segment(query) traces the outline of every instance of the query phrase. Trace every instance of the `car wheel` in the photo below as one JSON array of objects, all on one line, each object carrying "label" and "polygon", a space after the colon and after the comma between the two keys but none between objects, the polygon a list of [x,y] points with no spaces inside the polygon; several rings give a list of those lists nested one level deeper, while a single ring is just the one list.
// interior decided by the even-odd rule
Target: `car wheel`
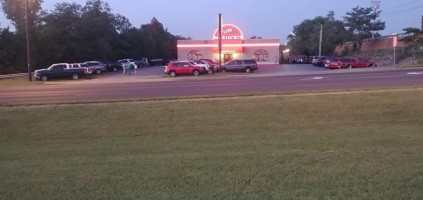
[{"label": "car wheel", "polygon": [[250,73],[251,71],[251,69],[250,68],[246,68],[245,71],[246,73]]},{"label": "car wheel", "polygon": [[102,74],[102,71],[100,69],[96,69],[95,73],[98,75]]},{"label": "car wheel", "polygon": [[117,72],[119,70],[115,67],[114,66],[112,70],[114,71],[112,72]]},{"label": "car wheel", "polygon": [[194,70],[193,73],[194,76],[199,76],[199,74],[200,74],[198,70]]},{"label": "car wheel", "polygon": [[79,79],[79,75],[77,74],[73,74],[72,77],[73,80],[78,80]]},{"label": "car wheel", "polygon": [[48,77],[46,75],[42,75],[41,78],[42,81],[48,81]]},{"label": "car wheel", "polygon": [[170,77],[176,77],[176,72],[175,71],[171,71],[169,74]]}]

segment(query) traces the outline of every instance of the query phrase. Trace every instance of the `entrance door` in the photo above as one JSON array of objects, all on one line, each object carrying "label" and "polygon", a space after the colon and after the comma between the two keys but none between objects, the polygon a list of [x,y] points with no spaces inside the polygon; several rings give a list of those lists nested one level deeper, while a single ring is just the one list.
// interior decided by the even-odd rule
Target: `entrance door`
[{"label": "entrance door", "polygon": [[224,54],[224,63],[228,62],[232,60],[233,60],[233,54]]}]

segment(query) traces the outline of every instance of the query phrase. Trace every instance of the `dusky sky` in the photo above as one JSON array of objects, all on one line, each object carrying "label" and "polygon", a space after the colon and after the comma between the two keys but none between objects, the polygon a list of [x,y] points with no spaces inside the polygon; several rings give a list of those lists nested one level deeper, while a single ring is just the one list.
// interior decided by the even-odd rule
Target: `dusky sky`
[{"label": "dusky sky", "polygon": [[[133,26],[138,27],[142,24],[149,23],[154,16],[174,35],[189,36],[195,39],[211,39],[213,34],[217,27],[217,22],[218,14],[222,13],[223,23],[227,23],[236,25],[244,32],[244,38],[249,38],[252,36],[259,36],[270,39],[281,39],[281,43],[286,42],[286,38],[293,29],[293,26],[297,25],[306,19],[312,19],[317,16],[326,16],[332,9],[335,13],[335,19],[342,19],[348,11],[357,6],[364,7],[372,7],[371,0],[297,0],[293,1],[283,0],[102,0],[109,4],[113,13],[118,13],[124,15],[129,19]],[[421,23],[423,12],[423,0],[380,0],[381,20],[386,22],[386,30],[379,32],[383,35],[389,35],[394,32],[400,33],[404,27],[421,27]],[[48,10],[53,10],[55,4],[61,2],[74,2],[85,6],[86,0],[44,0],[43,9]],[[0,18],[0,27],[4,28],[9,26],[14,27],[5,17],[1,9]]]}]

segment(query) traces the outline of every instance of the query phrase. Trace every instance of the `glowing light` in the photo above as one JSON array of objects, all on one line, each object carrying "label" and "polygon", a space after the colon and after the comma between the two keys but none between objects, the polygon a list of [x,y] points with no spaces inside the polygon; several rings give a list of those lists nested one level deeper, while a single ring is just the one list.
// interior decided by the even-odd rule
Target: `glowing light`
[{"label": "glowing light", "polygon": [[[244,39],[242,31],[236,26],[232,24],[226,24],[222,25],[222,39],[225,40]],[[218,29],[214,32],[213,37],[213,39],[216,40],[218,39]]]},{"label": "glowing light", "polygon": [[222,53],[236,53],[236,51],[234,50],[222,50]]},{"label": "glowing light", "polygon": [[[248,44],[224,44],[221,46],[226,47],[269,47],[280,46],[280,44],[278,43],[252,43]],[[176,46],[179,48],[201,48],[214,47],[218,48],[218,44],[180,44]]]},{"label": "glowing light", "polygon": [[180,44],[176,46],[179,48],[185,48],[200,47],[198,48],[205,47],[216,47],[219,45],[215,44]]}]

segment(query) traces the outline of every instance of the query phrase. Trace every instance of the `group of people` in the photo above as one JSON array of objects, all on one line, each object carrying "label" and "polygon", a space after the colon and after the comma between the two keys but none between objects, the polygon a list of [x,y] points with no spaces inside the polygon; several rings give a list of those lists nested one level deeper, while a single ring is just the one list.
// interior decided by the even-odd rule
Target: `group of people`
[{"label": "group of people", "polygon": [[123,71],[123,75],[131,75],[131,71],[133,68],[134,72],[135,76],[137,73],[137,66],[135,65],[133,65],[129,62],[125,63],[122,66]]}]

